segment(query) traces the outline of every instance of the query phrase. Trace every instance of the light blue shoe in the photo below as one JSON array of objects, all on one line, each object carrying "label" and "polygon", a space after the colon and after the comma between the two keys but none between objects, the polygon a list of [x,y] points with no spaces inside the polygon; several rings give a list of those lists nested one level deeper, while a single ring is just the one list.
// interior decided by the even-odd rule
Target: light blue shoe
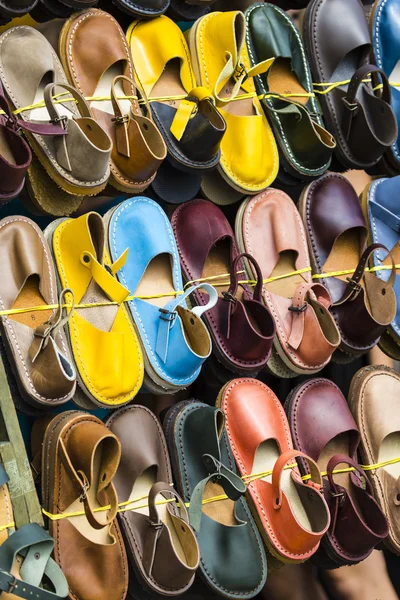
[{"label": "light blue shoe", "polygon": [[128,248],[127,261],[117,274],[119,281],[130,290],[132,297],[128,304],[133,323],[141,342],[145,364],[145,387],[152,393],[172,393],[189,386],[198,377],[203,363],[210,354],[212,348],[210,336],[201,318],[204,312],[214,307],[218,299],[217,291],[209,284],[200,285],[209,295],[208,305],[190,309],[187,303],[188,297],[199,285],[184,290],[177,246],[170,223],[165,213],[155,201],[145,197],[136,197],[125,201],[107,214],[109,252],[112,257],[119,257]]},{"label": "light blue shoe", "polygon": [[[363,211],[367,213],[370,233],[373,243],[380,243],[390,250],[395,263],[400,265],[400,175],[389,179],[384,178],[373,181],[365,190],[363,196]],[[397,310],[395,318],[381,338],[379,345],[384,352],[396,360],[400,360],[400,278],[397,271],[394,286],[397,304]],[[386,266],[391,266],[391,261],[384,250],[380,249],[373,253],[372,258],[374,267],[382,266],[382,261]],[[377,277],[385,281],[389,279],[391,270],[379,270],[375,272]]]}]

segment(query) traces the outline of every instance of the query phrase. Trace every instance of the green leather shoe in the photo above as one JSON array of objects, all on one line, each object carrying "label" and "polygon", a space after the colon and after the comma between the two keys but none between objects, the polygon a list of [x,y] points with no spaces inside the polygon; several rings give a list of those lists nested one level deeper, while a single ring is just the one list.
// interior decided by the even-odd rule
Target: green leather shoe
[{"label": "green leather shoe", "polygon": [[[213,591],[227,598],[242,600],[255,597],[264,586],[267,575],[267,561],[261,538],[244,496],[246,487],[237,473],[233,457],[225,431],[225,416],[223,411],[197,401],[179,402],[169,410],[165,418],[164,425],[176,485],[185,501],[190,503],[189,512],[190,522],[197,536],[201,554],[200,573]],[[229,498],[203,504],[204,499],[218,496],[226,494]]]},{"label": "green leather shoe", "polygon": [[334,138],[324,127],[319,106],[315,98],[308,96],[313,90],[311,73],[300,34],[295,24],[285,12],[277,6],[266,3],[259,3],[249,7],[245,13],[247,25],[247,43],[251,66],[268,59],[275,58],[268,72],[255,77],[257,93],[263,96],[261,103],[272,128],[279,148],[281,171],[279,178],[285,183],[293,177],[294,183],[299,180],[304,181],[321,176],[330,166],[333,149],[337,146]]}]

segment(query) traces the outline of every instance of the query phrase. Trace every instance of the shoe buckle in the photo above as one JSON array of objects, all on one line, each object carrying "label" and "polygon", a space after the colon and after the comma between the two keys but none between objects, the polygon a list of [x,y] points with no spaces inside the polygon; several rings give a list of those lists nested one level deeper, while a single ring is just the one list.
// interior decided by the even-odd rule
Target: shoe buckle
[{"label": "shoe buckle", "polygon": [[124,115],[122,116],[117,116],[110,119],[118,125],[121,124],[126,124],[128,123],[130,118],[129,115]]},{"label": "shoe buckle", "polygon": [[241,80],[241,81],[245,81],[247,77],[247,73],[246,68],[243,64],[244,63],[239,63],[236,67],[235,71],[233,75],[233,76],[236,81]]},{"label": "shoe buckle", "polygon": [[349,110],[353,112],[358,110],[359,106],[359,104],[358,102],[352,103],[348,101],[346,97],[343,97],[342,99],[345,105]]},{"label": "shoe buckle", "polygon": [[69,119],[67,115],[63,115],[61,116],[60,116],[50,120],[50,123],[56,125],[60,124],[61,125],[63,129],[67,129]]},{"label": "shoe buckle", "polygon": [[302,313],[306,310],[308,305],[307,302],[304,302],[302,306],[298,307],[291,305],[288,309],[289,311],[297,313]]},{"label": "shoe buckle", "polygon": [[15,588],[17,585],[18,581],[15,576],[2,569],[0,569],[0,573],[6,577],[7,577],[7,581],[5,582],[9,585],[8,590],[0,590],[3,592],[11,594],[13,593]]},{"label": "shoe buckle", "polygon": [[233,295],[233,294],[229,292],[223,291],[222,294],[223,299],[232,303],[235,305],[237,304],[237,300]]},{"label": "shoe buckle", "polygon": [[79,497],[80,502],[84,502],[87,498],[87,492],[88,492],[90,488],[90,484],[85,474],[79,471],[79,475],[82,476],[83,481],[80,481],[82,491]]},{"label": "shoe buckle", "polygon": [[358,282],[353,279],[349,277],[346,278],[346,279],[348,283],[348,287],[350,287],[352,291],[352,293],[350,299],[353,300],[357,297],[360,292],[362,288],[362,286]]},{"label": "shoe buckle", "polygon": [[175,321],[177,314],[175,311],[173,312],[166,309],[160,308],[159,311],[161,313],[160,315],[160,319],[170,322],[171,324]]}]

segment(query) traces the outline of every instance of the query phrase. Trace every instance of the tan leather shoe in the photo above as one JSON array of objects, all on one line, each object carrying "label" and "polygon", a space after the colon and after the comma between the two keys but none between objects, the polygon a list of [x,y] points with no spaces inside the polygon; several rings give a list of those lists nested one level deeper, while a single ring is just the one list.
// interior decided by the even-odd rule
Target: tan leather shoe
[{"label": "tan leather shoe", "polygon": [[[68,317],[62,318],[62,309],[25,312],[1,316],[0,320],[4,343],[23,399],[27,405],[17,407],[25,412],[32,412],[32,407],[41,410],[50,410],[69,401],[75,392],[76,382],[76,375],[62,328]],[[50,250],[42,232],[37,225],[24,216],[11,216],[0,221],[0,252],[2,258],[0,262],[0,310],[24,309],[47,305],[53,305],[58,303],[56,276]],[[64,300],[61,294],[60,303]]]},{"label": "tan leather shoe", "polygon": [[[128,584],[128,568],[125,548],[116,518],[118,503],[116,491],[112,482],[120,461],[121,451],[120,442],[97,417],[78,411],[69,411],[56,416],[46,428],[42,448],[42,501],[44,509],[53,515],[79,513],[79,515],[57,520],[49,520],[49,531],[55,542],[55,559],[67,578],[70,600],[125,600]],[[42,428],[40,420],[35,423],[32,434],[33,452],[40,446]],[[110,510],[95,512],[100,507],[110,506]]]}]

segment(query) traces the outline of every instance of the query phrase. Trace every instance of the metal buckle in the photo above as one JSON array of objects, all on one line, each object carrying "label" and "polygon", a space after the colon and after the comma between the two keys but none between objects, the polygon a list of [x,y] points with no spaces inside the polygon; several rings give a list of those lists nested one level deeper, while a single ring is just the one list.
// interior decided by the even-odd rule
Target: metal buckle
[{"label": "metal buckle", "polygon": [[339,492],[335,493],[330,490],[329,489],[329,493],[332,497],[337,498],[341,497],[344,498],[344,492]]},{"label": "metal buckle", "polygon": [[111,120],[117,124],[124,124],[128,123],[130,118],[129,115],[124,115],[122,116],[117,116],[112,118]]},{"label": "metal buckle", "polygon": [[[6,571],[2,569],[0,569],[0,573],[5,576],[6,576],[8,580],[6,581],[9,587],[8,590],[1,590],[0,594],[1,596],[1,592],[3,592],[13,594],[14,590],[17,585],[18,581],[13,575]],[[12,580],[10,582],[9,579],[10,579]]]},{"label": "metal buckle", "polygon": [[231,302],[235,305],[236,305],[237,301],[237,299],[229,292],[223,291],[221,294],[224,300]]},{"label": "metal buckle", "polygon": [[359,104],[358,102],[354,103],[350,103],[345,96],[342,99],[347,108],[351,111],[355,111],[358,110],[359,106]]},{"label": "metal buckle", "polygon": [[246,77],[243,78],[243,81],[245,81],[247,77],[247,74],[245,66],[244,67],[243,63],[239,63],[236,67],[235,71],[233,75],[233,76],[235,80],[239,80],[243,75],[244,74],[246,74]]},{"label": "metal buckle", "polygon": [[173,323],[175,321],[177,314],[176,312],[172,312],[168,310],[161,308],[159,309],[160,315],[160,319]]},{"label": "metal buckle", "polygon": [[151,521],[149,517],[147,520],[147,522],[148,524],[157,531],[163,529],[164,525],[164,524],[162,521],[156,522]]},{"label": "metal buckle", "polygon": [[80,502],[84,502],[87,498],[87,492],[88,492],[90,488],[90,484],[88,480],[84,474],[82,473],[84,480],[85,481],[81,482],[82,492],[79,497]]},{"label": "metal buckle", "polygon": [[64,115],[63,115],[50,120],[51,125],[52,124],[56,124],[55,125],[61,124],[61,125],[63,129],[67,129],[68,121],[69,120],[68,116]]},{"label": "metal buckle", "polygon": [[348,282],[348,286],[351,288],[352,292],[351,296],[350,296],[349,300],[353,300],[357,297],[360,292],[362,288],[361,284],[357,282],[353,279],[347,276],[346,281]]},{"label": "metal buckle", "polygon": [[14,576],[13,581],[9,583],[9,588],[7,593],[11,594],[13,593],[18,581]]},{"label": "metal buckle", "polygon": [[302,313],[306,310],[308,305],[307,302],[303,302],[305,303],[301,306],[300,307],[296,307],[292,305],[288,308],[289,311],[298,313]]}]

